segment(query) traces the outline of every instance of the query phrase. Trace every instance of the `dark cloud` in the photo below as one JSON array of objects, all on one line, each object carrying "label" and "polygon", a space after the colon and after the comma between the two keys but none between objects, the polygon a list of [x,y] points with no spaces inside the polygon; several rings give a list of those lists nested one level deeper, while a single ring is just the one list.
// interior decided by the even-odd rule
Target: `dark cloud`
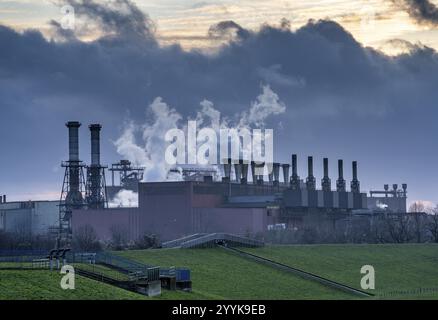
[{"label": "dark cloud", "polygon": [[[279,119],[272,118],[270,125],[275,128],[282,127],[276,131],[276,157],[282,161],[289,161],[289,153],[312,154],[318,157],[358,159],[363,163],[363,186],[372,181],[374,187],[384,183],[409,182],[417,195],[434,200],[433,184],[426,182],[438,180],[433,168],[438,162],[438,154],[435,145],[438,92],[438,55],[432,48],[411,45],[409,53],[393,57],[363,46],[339,24],[331,21],[312,21],[296,31],[264,25],[258,32],[247,31],[230,20],[212,27],[214,34],[236,29],[240,36],[213,54],[205,54],[195,50],[187,52],[177,45],[162,47],[156,41],[153,22],[130,2],[118,0],[115,7],[108,7],[89,1],[70,1],[82,21],[94,21],[106,35],[91,42],[85,42],[70,34],[64,34],[62,41],[47,40],[37,30],[18,32],[0,25],[0,135],[4,152],[0,158],[0,168],[6,168],[13,163],[15,167],[1,175],[0,190],[9,190],[21,180],[46,181],[57,188],[60,182],[60,172],[52,171],[66,155],[64,121],[77,119],[85,123],[98,121],[104,124],[104,158],[107,163],[118,159],[110,140],[117,140],[127,109],[135,122],[144,122],[146,106],[158,96],[183,115],[193,116],[204,98],[213,101],[217,109],[229,116],[247,109],[260,92],[261,85],[269,84],[287,106],[287,112]],[[87,160],[87,144],[83,143],[83,159]],[[87,131],[83,129],[83,139],[87,139]]]},{"label": "dark cloud", "polygon": [[429,0],[392,0],[397,4],[401,6],[406,9],[410,16],[418,22],[418,23],[423,24],[438,25],[438,7]]},{"label": "dark cloud", "polygon": [[223,21],[214,25],[209,28],[208,35],[211,37],[218,38],[222,38],[226,36],[230,36],[236,35],[238,39],[243,39],[247,38],[250,34],[251,33],[247,30],[243,28],[238,24],[233,21]]}]

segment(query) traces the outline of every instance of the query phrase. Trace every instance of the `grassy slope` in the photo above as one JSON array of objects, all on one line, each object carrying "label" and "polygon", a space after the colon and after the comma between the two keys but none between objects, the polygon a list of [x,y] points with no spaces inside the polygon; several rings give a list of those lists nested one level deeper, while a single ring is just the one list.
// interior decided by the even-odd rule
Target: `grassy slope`
[{"label": "grassy slope", "polygon": [[351,296],[335,290],[330,289],[316,283],[310,282],[281,271],[241,258],[221,249],[210,249],[188,250],[169,249],[169,250],[128,251],[117,254],[148,264],[166,266],[189,267],[192,272],[194,294],[206,299],[306,299],[319,298],[323,299],[350,298]]},{"label": "grassy slope", "polygon": [[436,288],[436,292],[426,294],[408,293],[397,294],[385,297],[392,298],[438,298],[438,245],[351,245],[277,246],[258,249],[245,249],[249,252],[292,266],[297,267],[360,289],[360,281],[361,277],[360,270],[363,265],[373,265],[376,272],[376,294],[380,295],[386,292],[415,290],[421,288]]},{"label": "grassy slope", "polygon": [[[0,270],[0,300],[130,300],[149,299],[147,297],[102,283],[79,276],[76,276],[75,286],[76,290],[64,290],[60,288],[60,282],[62,275],[56,272],[37,270],[16,271]],[[168,299],[177,300],[190,299],[192,295],[181,292],[175,292],[163,291],[162,296],[158,299]]]}]

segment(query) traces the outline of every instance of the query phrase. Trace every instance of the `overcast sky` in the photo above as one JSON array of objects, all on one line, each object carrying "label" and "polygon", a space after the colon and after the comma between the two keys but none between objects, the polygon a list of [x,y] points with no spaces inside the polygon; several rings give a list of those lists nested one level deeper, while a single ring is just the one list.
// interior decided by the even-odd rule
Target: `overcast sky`
[{"label": "overcast sky", "polygon": [[[382,188],[384,183],[408,183],[410,200],[426,200],[438,202],[438,149],[436,145],[436,122],[438,118],[438,55],[437,12],[434,2],[415,0],[361,1],[260,1],[254,0],[232,1],[122,1],[109,6],[99,2],[70,0],[76,11],[77,26],[73,32],[60,29],[61,10],[51,1],[0,1],[0,173],[0,193],[7,193],[11,200],[58,198],[63,174],[58,164],[67,158],[67,132],[63,124],[69,120],[78,120],[84,123],[81,133],[82,159],[89,162],[87,123],[99,122],[103,125],[103,159],[106,164],[119,159],[114,143],[124,131],[126,122],[131,120],[140,125],[151,121],[148,106],[158,97],[184,117],[195,117],[202,101],[207,98],[226,117],[251,108],[264,87],[268,85],[286,107],[285,114],[268,117],[266,125],[275,129],[275,152],[277,161],[290,162],[290,153],[298,153],[300,158],[300,176],[305,177],[305,156],[315,155],[316,175],[321,178],[322,157],[330,157],[332,183],[336,178],[336,159],[359,160],[359,176],[364,191]],[[348,164],[346,175],[352,177]]]}]

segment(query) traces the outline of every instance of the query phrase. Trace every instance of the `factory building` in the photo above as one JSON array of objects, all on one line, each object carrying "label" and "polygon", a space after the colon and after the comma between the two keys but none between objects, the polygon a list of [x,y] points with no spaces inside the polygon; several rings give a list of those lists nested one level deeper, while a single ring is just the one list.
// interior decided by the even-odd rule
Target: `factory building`
[{"label": "factory building", "polygon": [[15,202],[0,201],[0,231],[11,233],[19,233],[23,235],[48,235],[50,231],[58,226],[59,216],[59,201],[37,201]]},{"label": "factory building", "polygon": [[[134,240],[145,233],[159,235],[162,240],[169,240],[195,233],[225,232],[244,235],[261,233],[274,228],[286,228],[298,230],[308,223],[317,223],[322,219],[331,220],[335,223],[344,221],[358,211],[368,210],[368,196],[360,191],[357,162],[352,163],[352,180],[350,184],[350,191],[347,191],[342,159],[338,161],[338,177],[335,189],[332,189],[328,169],[328,159],[324,159],[324,176],[321,181],[321,190],[316,187],[316,179],[313,174],[313,157],[308,157],[308,170],[306,180],[301,180],[298,175],[297,156],[292,155],[292,174],[289,173],[291,165],[275,163],[271,165],[273,169],[265,181],[265,176],[256,174],[256,169],[266,165],[253,163],[246,165],[241,161],[233,166],[230,158],[223,167],[224,177],[221,181],[216,181],[210,176],[205,176],[203,181],[188,181],[151,183],[143,182],[138,184],[139,207],[135,208],[96,210],[74,210],[72,221],[73,232],[84,225],[94,226],[101,240],[110,240],[112,230],[124,230],[129,240]],[[399,201],[406,202],[406,196]],[[282,179],[279,178],[282,170]],[[230,176],[234,171],[234,177]]]},{"label": "factory building", "polygon": [[[154,234],[159,236],[161,240],[171,240],[188,234],[222,232],[243,235],[262,233],[276,228],[300,230],[310,223],[318,224],[323,220],[333,221],[333,225],[349,219],[359,212],[369,212],[374,210],[373,205],[386,210],[406,211],[406,185],[401,192],[396,188],[383,194],[375,192],[369,197],[361,191],[358,175],[358,165],[356,161],[352,162],[352,180],[347,191],[347,182],[344,178],[344,162],[338,159],[338,174],[334,189],[329,174],[329,159],[323,158],[323,175],[319,188],[314,173],[313,157],[308,157],[307,176],[304,180],[299,177],[297,163],[297,155],[292,155],[291,163],[257,163],[234,159],[227,159],[222,166],[223,178],[218,179],[215,170],[210,172],[202,168],[198,172],[192,168],[184,168],[170,173],[179,174],[183,181],[170,182],[142,182],[144,169],[124,160],[111,166],[111,186],[105,185],[105,167],[100,164],[100,135],[101,127],[98,123],[90,125],[91,139],[91,166],[84,165],[79,157],[79,146],[78,131],[81,124],[77,122],[68,122],[67,126],[69,130],[69,161],[62,163],[66,170],[62,192],[60,211],[60,240],[68,243],[77,230],[85,226],[92,226],[101,241],[110,240],[114,233],[122,234],[125,239],[133,241],[146,234]],[[138,194],[138,208],[108,208],[108,201],[125,189]],[[84,169],[87,173],[85,178]]]}]

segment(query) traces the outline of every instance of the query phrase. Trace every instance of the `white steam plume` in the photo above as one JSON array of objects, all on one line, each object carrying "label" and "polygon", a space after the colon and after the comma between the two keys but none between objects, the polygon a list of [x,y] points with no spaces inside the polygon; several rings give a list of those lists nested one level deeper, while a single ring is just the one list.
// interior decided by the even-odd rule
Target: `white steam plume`
[{"label": "white steam plume", "polygon": [[[158,96],[148,108],[147,112],[150,117],[150,121],[141,126],[136,125],[131,121],[126,123],[124,131],[120,138],[114,142],[118,153],[126,159],[131,161],[134,165],[145,167],[145,171],[144,180],[149,182],[169,180],[176,181],[181,180],[180,175],[169,174],[169,167],[164,159],[165,151],[168,144],[165,140],[165,133],[171,129],[178,128],[187,131],[186,125],[179,125],[183,117],[176,110],[170,107]],[[220,112],[214,108],[213,102],[204,99],[200,104],[201,110],[197,112],[195,119],[197,123],[198,130],[208,127],[213,129],[218,132],[221,129],[239,129],[264,128],[266,119],[271,116],[281,114],[286,111],[286,107],[269,85],[262,86],[262,92],[251,105],[250,109],[240,113],[234,121],[227,117],[222,117]],[[142,144],[137,144],[135,136],[136,133],[142,133]]]}]

